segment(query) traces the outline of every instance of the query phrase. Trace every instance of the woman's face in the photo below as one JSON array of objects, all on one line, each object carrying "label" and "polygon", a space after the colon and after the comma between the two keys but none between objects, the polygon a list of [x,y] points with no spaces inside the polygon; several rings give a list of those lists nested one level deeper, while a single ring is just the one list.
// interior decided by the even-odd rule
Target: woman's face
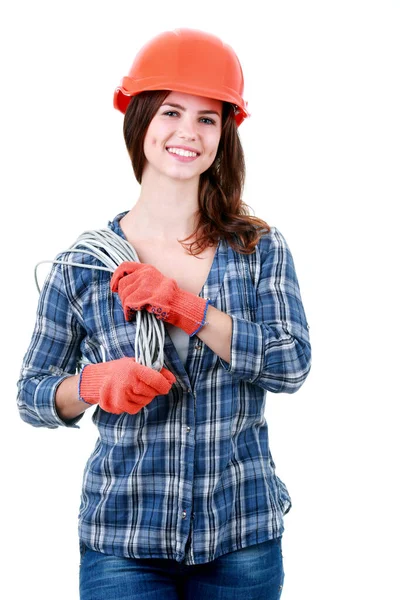
[{"label": "woman's face", "polygon": [[148,128],[144,141],[144,152],[147,160],[144,171],[151,169],[170,178],[182,180],[188,180],[199,176],[210,167],[214,160],[216,155],[221,134],[222,118],[222,101],[173,91],[167,97],[153,118]]}]

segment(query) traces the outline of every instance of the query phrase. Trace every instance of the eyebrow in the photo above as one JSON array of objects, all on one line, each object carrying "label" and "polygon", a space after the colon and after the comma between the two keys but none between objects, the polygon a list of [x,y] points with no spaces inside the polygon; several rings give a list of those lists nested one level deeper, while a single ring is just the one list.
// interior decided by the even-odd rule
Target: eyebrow
[{"label": "eyebrow", "polygon": [[[161,105],[164,106],[169,106],[180,109],[180,110],[185,111],[186,111],[186,108],[178,104],[172,103],[165,103]],[[198,111],[198,114],[214,114],[220,117],[220,113],[216,111],[206,109],[208,110],[202,110]]]}]

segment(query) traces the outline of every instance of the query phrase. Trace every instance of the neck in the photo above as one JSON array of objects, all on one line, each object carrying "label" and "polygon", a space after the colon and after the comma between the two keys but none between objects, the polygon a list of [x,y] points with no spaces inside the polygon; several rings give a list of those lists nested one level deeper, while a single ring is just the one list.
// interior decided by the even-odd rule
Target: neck
[{"label": "neck", "polygon": [[199,177],[189,180],[179,180],[163,177],[157,177],[153,172],[151,177],[147,177],[144,171],[139,198],[133,207],[121,221],[126,232],[134,232],[136,237],[155,240],[162,242],[174,242],[178,239],[183,240],[194,232],[196,224],[198,209],[198,193]]}]

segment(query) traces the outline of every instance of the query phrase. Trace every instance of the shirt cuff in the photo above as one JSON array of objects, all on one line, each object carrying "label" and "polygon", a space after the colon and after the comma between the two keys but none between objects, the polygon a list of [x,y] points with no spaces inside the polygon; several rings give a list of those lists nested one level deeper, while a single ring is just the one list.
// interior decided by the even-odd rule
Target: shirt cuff
[{"label": "shirt cuff", "polygon": [[55,402],[56,390],[63,380],[68,378],[70,375],[65,376],[55,376],[47,377],[39,383],[35,391],[34,406],[38,416],[49,428],[55,428],[61,426],[76,428],[81,428],[76,424],[83,416],[84,412],[72,419],[64,421],[57,413]]},{"label": "shirt cuff", "polygon": [[233,376],[246,381],[253,382],[260,376],[263,370],[264,362],[264,336],[262,327],[259,324],[230,315],[232,320],[232,333],[230,353],[230,364],[219,357],[220,362],[224,369]]}]

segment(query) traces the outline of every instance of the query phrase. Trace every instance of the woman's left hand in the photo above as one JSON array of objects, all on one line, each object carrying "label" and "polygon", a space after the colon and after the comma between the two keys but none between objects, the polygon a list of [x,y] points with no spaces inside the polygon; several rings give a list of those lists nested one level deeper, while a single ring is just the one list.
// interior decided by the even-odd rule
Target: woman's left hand
[{"label": "woman's left hand", "polygon": [[136,311],[145,309],[154,314],[157,318],[168,322],[181,328],[190,335],[194,335],[205,323],[205,316],[209,301],[181,289],[175,280],[165,276],[153,266],[145,263],[123,262],[115,271],[111,280],[111,290],[118,293],[121,300],[126,320],[131,321]]},{"label": "woman's left hand", "polygon": [[170,311],[170,302],[172,297],[178,288],[176,281],[166,277],[157,269],[151,265],[142,263],[130,262],[124,262],[117,268],[112,277],[111,282],[111,290],[118,293],[121,300],[126,320],[131,321],[135,312],[139,310],[145,309],[155,314],[158,319],[166,320]]}]

